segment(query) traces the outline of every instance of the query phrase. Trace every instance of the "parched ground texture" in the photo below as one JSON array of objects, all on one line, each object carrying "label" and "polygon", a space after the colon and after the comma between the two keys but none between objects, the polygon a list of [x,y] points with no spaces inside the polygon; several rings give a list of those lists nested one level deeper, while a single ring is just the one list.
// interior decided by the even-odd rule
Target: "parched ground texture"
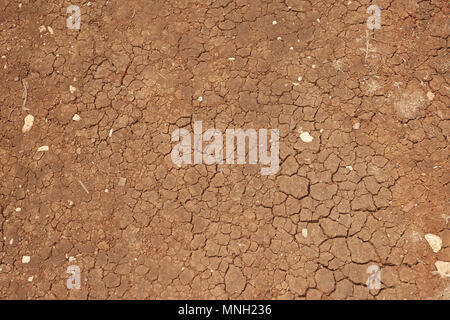
[{"label": "parched ground texture", "polygon": [[[436,261],[450,262],[450,187],[449,2],[445,0],[314,1],[280,0],[82,1],[0,0],[0,298],[5,299],[182,299],[305,299],[450,299],[450,274],[436,272]],[[228,128],[280,129],[280,171],[274,176],[260,176],[260,165],[173,165],[171,133],[177,128],[191,129],[195,120],[203,120],[203,129],[214,127],[224,132]],[[368,30],[366,9],[373,3],[381,7],[381,29]],[[66,8],[77,4],[81,9],[81,30],[68,30]],[[67,289],[67,268],[73,264],[81,268],[81,289]],[[381,289],[367,289],[368,266],[380,266]],[[430,233],[442,238],[442,248],[435,253],[424,237]],[[26,115],[35,117],[31,131],[21,132]],[[309,131],[313,142],[304,142],[298,136]],[[49,151],[36,151],[46,145]]]}]

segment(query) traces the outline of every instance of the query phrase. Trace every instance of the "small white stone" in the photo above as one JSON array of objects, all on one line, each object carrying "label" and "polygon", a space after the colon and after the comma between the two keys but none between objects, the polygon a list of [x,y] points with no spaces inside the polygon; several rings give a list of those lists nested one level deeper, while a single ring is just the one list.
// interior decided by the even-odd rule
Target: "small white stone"
[{"label": "small white stone", "polygon": [[72,262],[76,260],[76,258],[72,256],[69,257],[69,262]]},{"label": "small white stone", "polygon": [[450,262],[442,261],[436,261],[435,264],[437,271],[438,274],[443,278],[445,277],[450,278]]},{"label": "small white stone", "polygon": [[200,102],[204,101],[203,100],[203,97],[201,96],[199,96],[197,100]]},{"label": "small white stone", "polygon": [[276,23],[278,22],[274,20],[272,23],[274,25],[278,24]]},{"label": "small white stone", "polygon": [[29,281],[27,282],[32,282],[34,278],[35,277],[31,276],[27,279]]},{"label": "small white stone", "polygon": [[282,39],[283,38],[279,36],[278,38],[277,36],[277,40],[281,41]]},{"label": "small white stone", "polygon": [[46,31],[46,27],[42,25],[42,26],[39,27],[39,32],[41,33],[45,31]]},{"label": "small white stone", "polygon": [[349,165],[347,165],[346,168],[351,171],[353,171],[353,167]]},{"label": "small white stone", "polygon": [[72,94],[77,90],[74,86],[70,85],[69,88],[69,90]]},{"label": "small white stone", "polygon": [[113,133],[113,129],[112,128],[109,130],[108,137],[111,138]]},{"label": "small white stone", "polygon": [[360,123],[358,122],[354,124],[353,127],[354,130],[359,130],[360,128]]},{"label": "small white stone", "polygon": [[434,99],[435,96],[433,92],[429,91],[428,93],[427,91],[427,96],[430,101]]},{"label": "small white stone", "polygon": [[233,57],[229,57],[228,60],[231,61],[235,61],[235,58]]},{"label": "small white stone", "polygon": [[426,233],[425,238],[429,244],[433,251],[435,253],[439,252],[442,246],[442,240],[439,236],[432,234],[427,234]]},{"label": "small white stone", "polygon": [[16,212],[20,212],[21,210],[20,206],[19,208],[16,208],[15,210]]},{"label": "small white stone", "polygon": [[14,240],[12,237],[9,242],[10,245],[12,245],[14,241]]},{"label": "small white stone", "polygon": [[300,137],[303,142],[308,143],[312,142],[314,138],[308,133],[310,132],[304,132],[300,134]]},{"label": "small white stone", "polygon": [[289,48],[291,51],[295,49],[292,47]]},{"label": "small white stone", "polygon": [[38,152],[42,152],[49,151],[49,147],[47,146],[42,146],[37,149]]},{"label": "small white stone", "polygon": [[77,114],[75,114],[72,119],[74,121],[80,121],[81,119],[81,117]]},{"label": "small white stone", "polygon": [[30,256],[23,256],[22,259],[22,263],[25,264],[29,263],[31,259]]},{"label": "small white stone", "polygon": [[122,177],[119,178],[118,186],[122,186],[121,187],[125,186],[126,182],[126,178]]},{"label": "small white stone", "polygon": [[302,76],[299,76],[297,80],[300,82],[302,81]]},{"label": "small white stone", "polygon": [[49,32],[49,33],[53,35],[54,33],[53,29],[49,26],[47,28]]},{"label": "small white stone", "polygon": [[302,229],[302,235],[305,239],[308,235],[308,230],[306,229]]},{"label": "small white stone", "polygon": [[22,128],[22,132],[24,133],[30,131],[34,123],[34,116],[30,114],[29,114],[25,117],[24,122],[24,124]]},{"label": "small white stone", "polygon": [[109,189],[105,189],[104,192],[107,193],[109,192]]}]

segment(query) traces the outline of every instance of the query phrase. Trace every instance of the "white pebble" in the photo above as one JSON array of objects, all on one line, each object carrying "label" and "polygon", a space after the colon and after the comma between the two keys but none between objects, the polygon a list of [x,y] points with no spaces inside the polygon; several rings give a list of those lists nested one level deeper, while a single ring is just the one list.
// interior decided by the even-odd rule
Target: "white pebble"
[{"label": "white pebble", "polygon": [[300,137],[303,142],[308,143],[312,142],[314,138],[308,133],[310,132],[304,132],[300,134]]},{"label": "white pebble", "polygon": [[49,147],[47,146],[42,146],[38,148],[37,151],[40,152],[49,151]]},{"label": "white pebble", "polygon": [[428,93],[427,91],[427,96],[429,100],[433,100],[435,96],[433,92],[429,91]]},{"label": "white pebble", "polygon": [[75,114],[72,119],[74,121],[80,121],[81,117],[77,114]]},{"label": "white pebble", "polygon": [[435,264],[437,271],[438,274],[443,278],[445,277],[450,278],[450,262],[442,261],[436,261]]},{"label": "white pebble", "polygon": [[425,238],[429,244],[435,254],[436,253],[441,250],[442,244],[442,240],[439,236],[432,234],[427,234],[426,233]]},{"label": "white pebble", "polygon": [[308,230],[306,229],[302,229],[302,235],[305,239],[308,235]]},{"label": "white pebble", "polygon": [[118,186],[122,186],[121,187],[125,186],[126,182],[126,178],[122,177],[119,178]]},{"label": "white pebble", "polygon": [[201,96],[199,96],[197,100],[200,102],[204,101],[203,100],[203,97]]},{"label": "white pebble", "polygon": [[69,88],[69,90],[72,94],[77,90],[74,86],[70,85]]},{"label": "white pebble", "polygon": [[35,277],[31,276],[27,279],[29,281],[27,282],[32,282],[34,278]]},{"label": "white pebble", "polygon": [[34,123],[34,116],[30,114],[29,114],[25,117],[24,122],[24,124],[22,128],[22,132],[24,133],[30,131]]},{"label": "white pebble", "polygon": [[353,127],[354,130],[359,130],[360,128],[360,123],[358,122],[354,124]]},{"label": "white pebble", "polygon": [[278,24],[276,23],[278,22],[274,20],[272,23],[274,25]]},{"label": "white pebble", "polygon": [[53,35],[54,33],[53,29],[49,26],[47,28],[49,32],[49,33]]},{"label": "white pebble", "polygon": [[16,212],[20,212],[21,210],[20,206],[19,208],[16,208],[15,210]]},{"label": "white pebble", "polygon": [[25,264],[29,263],[31,259],[30,260],[30,256],[23,256],[22,259],[22,263]]}]

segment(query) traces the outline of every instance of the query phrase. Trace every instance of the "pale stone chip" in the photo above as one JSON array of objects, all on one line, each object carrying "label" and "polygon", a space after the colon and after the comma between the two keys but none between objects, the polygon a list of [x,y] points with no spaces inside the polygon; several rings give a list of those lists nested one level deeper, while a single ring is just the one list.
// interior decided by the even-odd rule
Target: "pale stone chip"
[{"label": "pale stone chip", "polygon": [[308,133],[310,132],[304,132],[300,134],[300,137],[303,142],[308,143],[312,142],[314,138]]},{"label": "pale stone chip", "polygon": [[308,230],[306,229],[302,229],[302,235],[305,239],[308,235]]},{"label": "pale stone chip", "polygon": [[425,238],[429,244],[433,251],[435,253],[439,252],[442,246],[442,240],[439,236],[432,234],[427,234],[426,233]]},{"label": "pale stone chip", "polygon": [[119,178],[118,186],[122,186],[121,187],[125,186],[126,182],[126,178],[122,177]]},{"label": "pale stone chip", "polygon": [[437,271],[438,274],[443,278],[445,277],[450,278],[450,262],[442,261],[436,261],[435,264]]},{"label": "pale stone chip", "polygon": [[24,120],[24,124],[22,128],[22,132],[24,133],[30,131],[34,123],[34,116],[30,114],[26,116]]}]

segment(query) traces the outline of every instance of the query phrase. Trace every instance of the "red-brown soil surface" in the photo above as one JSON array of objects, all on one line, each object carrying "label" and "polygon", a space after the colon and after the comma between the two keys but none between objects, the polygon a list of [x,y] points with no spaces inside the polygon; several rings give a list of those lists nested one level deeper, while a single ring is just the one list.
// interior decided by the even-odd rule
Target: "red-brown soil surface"
[{"label": "red-brown soil surface", "polygon": [[[450,185],[449,4],[448,0],[310,1],[205,0],[189,1],[108,0],[92,1],[0,0],[0,298],[5,299],[221,298],[270,299],[450,299],[450,279],[436,273],[435,261],[450,262]],[[260,165],[173,165],[171,134],[177,127],[191,130],[194,121],[202,120],[204,130],[213,126],[223,132],[228,128],[280,129],[280,171],[274,176],[260,176]],[[366,9],[373,3],[381,8],[381,29],[368,30]],[[81,30],[70,30],[66,25],[68,5],[81,7]],[[81,268],[81,289],[67,289],[67,267],[74,264]],[[381,270],[381,289],[367,289],[368,266],[377,264]],[[428,232],[442,238],[442,248],[435,254],[424,237]],[[35,120],[30,131],[23,133],[24,118],[31,113]],[[314,141],[305,144],[298,136],[303,131],[309,132]],[[37,151],[40,146],[49,146],[49,151]]]}]

